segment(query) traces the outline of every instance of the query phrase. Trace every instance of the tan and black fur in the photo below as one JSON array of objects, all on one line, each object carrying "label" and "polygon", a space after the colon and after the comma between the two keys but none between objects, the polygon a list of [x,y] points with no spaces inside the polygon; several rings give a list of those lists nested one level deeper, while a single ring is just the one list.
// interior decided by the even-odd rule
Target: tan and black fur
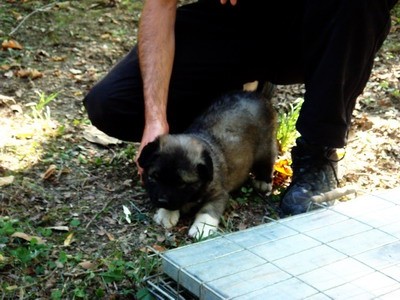
[{"label": "tan and black fur", "polygon": [[255,177],[255,187],[265,192],[270,192],[272,188],[273,167],[277,152],[276,139],[276,115],[271,103],[254,92],[237,92],[225,96],[217,101],[182,134],[171,134],[160,136],[153,142],[145,146],[138,160],[140,166],[144,169],[143,180],[150,198],[155,205],[160,208],[155,216],[156,222],[167,228],[175,226],[179,219],[180,213],[194,208],[197,212],[194,223],[189,230],[189,235],[194,237],[207,236],[217,229],[219,221],[229,199],[229,193],[240,187],[249,177],[250,172]]}]

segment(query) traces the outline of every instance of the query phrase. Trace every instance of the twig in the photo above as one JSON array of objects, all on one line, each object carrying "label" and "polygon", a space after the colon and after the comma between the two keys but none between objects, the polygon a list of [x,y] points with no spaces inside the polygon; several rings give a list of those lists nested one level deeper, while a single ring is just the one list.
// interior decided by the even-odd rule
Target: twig
[{"label": "twig", "polygon": [[311,201],[318,203],[327,202],[335,200],[347,195],[351,194],[355,194],[357,193],[356,189],[352,186],[349,186],[341,188],[337,188],[328,192],[317,195],[315,195],[311,197]]},{"label": "twig", "polygon": [[21,21],[9,34],[9,36],[13,36],[13,35],[21,26],[26,20],[34,14],[40,12],[44,12],[48,10],[57,3],[55,2],[48,4],[37,9],[33,11],[24,17]]},{"label": "twig", "polygon": [[89,221],[85,227],[85,230],[87,230],[90,225],[98,216],[104,212],[104,211],[114,199],[110,199],[97,214]]}]

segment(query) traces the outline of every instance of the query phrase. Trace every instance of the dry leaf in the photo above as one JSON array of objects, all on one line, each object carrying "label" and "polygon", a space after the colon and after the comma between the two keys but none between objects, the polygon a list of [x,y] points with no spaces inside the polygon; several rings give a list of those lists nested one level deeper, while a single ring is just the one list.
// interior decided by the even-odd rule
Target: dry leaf
[{"label": "dry leaf", "polygon": [[34,69],[31,71],[30,78],[34,80],[35,79],[41,78],[43,77],[43,73],[35,69]]},{"label": "dry leaf", "polygon": [[12,234],[11,237],[15,237],[23,239],[30,242],[31,241],[34,239],[37,241],[37,244],[43,244],[46,242],[41,238],[36,236],[32,236],[28,234],[21,232],[16,232]]},{"label": "dry leaf", "polygon": [[9,176],[5,177],[0,177],[0,187],[3,186],[9,185],[13,183],[14,179],[14,176]]},{"label": "dry leaf", "polygon": [[52,61],[57,62],[61,62],[66,60],[66,57],[64,56],[53,56],[51,59]]},{"label": "dry leaf", "polygon": [[57,170],[57,166],[55,165],[50,165],[48,168],[41,176],[43,180],[47,180],[55,174]]},{"label": "dry leaf", "polygon": [[110,241],[115,241],[115,237],[110,233],[106,231],[105,232]]},{"label": "dry leaf", "polygon": [[87,270],[92,269],[94,269],[95,265],[95,264],[89,261],[83,261],[78,264],[78,265],[82,267],[82,268]]},{"label": "dry leaf", "polygon": [[54,226],[52,227],[46,227],[49,229],[59,231],[69,231],[69,227],[67,226]]},{"label": "dry leaf", "polygon": [[77,69],[71,69],[73,68],[69,69],[70,73],[74,75],[77,75],[82,74],[82,71]]},{"label": "dry leaf", "polygon": [[166,251],[166,248],[162,246],[155,244],[149,247],[150,246],[148,246],[140,248],[140,250],[141,252],[149,254],[150,253],[157,253]]},{"label": "dry leaf", "polygon": [[16,72],[16,76],[20,78],[26,78],[37,79],[43,77],[43,73],[35,69],[31,69],[29,68],[27,69],[21,69]]},{"label": "dry leaf", "polygon": [[14,103],[15,104],[16,102],[14,98],[9,96],[1,95],[0,93],[0,104],[3,104],[10,105],[10,103]]},{"label": "dry leaf", "polygon": [[18,50],[22,50],[23,48],[17,41],[13,40],[4,40],[2,44],[2,49],[4,50],[11,49]]},{"label": "dry leaf", "polygon": [[104,145],[102,146],[114,145],[122,143],[123,142],[118,139],[114,138],[107,135],[93,126],[87,126],[84,130],[83,135],[84,139],[85,139],[90,142],[97,144]]},{"label": "dry leaf", "polygon": [[73,239],[74,233],[70,233],[64,241],[64,246],[69,246],[73,241]]},{"label": "dry leaf", "polygon": [[151,247],[155,250],[157,251],[155,252],[162,252],[166,251],[166,248],[162,246],[155,244]]}]

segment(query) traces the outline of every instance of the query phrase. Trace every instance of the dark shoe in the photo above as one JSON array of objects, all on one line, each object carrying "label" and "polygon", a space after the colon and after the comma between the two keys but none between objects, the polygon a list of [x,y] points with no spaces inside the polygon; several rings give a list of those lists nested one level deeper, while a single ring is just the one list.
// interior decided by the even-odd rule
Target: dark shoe
[{"label": "dark shoe", "polygon": [[337,171],[339,159],[336,150],[331,148],[312,145],[307,143],[303,138],[297,138],[296,145],[292,150],[292,164],[293,174],[292,181],[282,198],[280,206],[284,215],[293,215],[303,213],[309,210],[312,204],[311,197],[337,188],[338,184]]}]

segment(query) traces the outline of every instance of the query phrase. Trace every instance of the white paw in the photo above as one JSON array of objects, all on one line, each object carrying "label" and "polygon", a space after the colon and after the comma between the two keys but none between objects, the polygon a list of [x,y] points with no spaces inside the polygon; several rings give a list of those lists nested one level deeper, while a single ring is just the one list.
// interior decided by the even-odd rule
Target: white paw
[{"label": "white paw", "polygon": [[179,210],[172,211],[162,208],[160,208],[156,213],[153,218],[156,223],[163,226],[164,228],[169,229],[176,225],[178,222],[180,215]]},{"label": "white paw", "polygon": [[217,232],[219,222],[220,221],[216,219],[207,214],[198,214],[194,222],[189,231],[189,236],[198,239],[205,238],[214,233]]},{"label": "white paw", "polygon": [[270,183],[268,183],[264,181],[257,180],[253,180],[253,184],[254,188],[255,188],[260,191],[266,193],[268,196],[271,193],[272,189],[272,182]]}]

